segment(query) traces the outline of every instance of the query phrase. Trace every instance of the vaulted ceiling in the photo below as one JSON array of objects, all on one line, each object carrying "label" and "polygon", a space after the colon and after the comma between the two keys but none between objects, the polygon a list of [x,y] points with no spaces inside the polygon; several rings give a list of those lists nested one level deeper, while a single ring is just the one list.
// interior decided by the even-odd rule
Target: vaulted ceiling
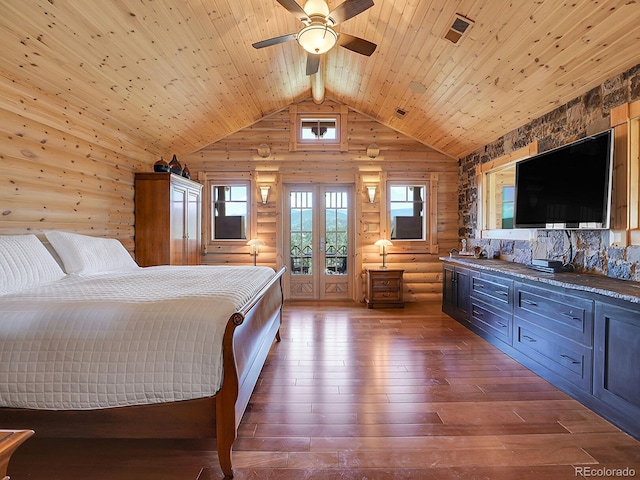
[{"label": "vaulted ceiling", "polygon": [[[257,50],[251,43],[301,30],[302,23],[275,0],[2,0],[0,20],[0,74],[29,88],[38,96],[96,117],[107,127],[158,152],[190,153],[291,104],[310,97],[312,77],[305,75],[305,53],[295,40]],[[378,45],[370,57],[336,46],[322,57],[320,73],[328,97],[453,157],[460,157],[568,101],[612,77],[640,63],[640,3],[635,0],[374,0],[376,5],[338,25],[335,31],[361,37]],[[456,45],[444,38],[458,13],[472,23]],[[328,0],[329,9],[335,9],[343,0]],[[401,119],[397,110],[407,113]]]}]

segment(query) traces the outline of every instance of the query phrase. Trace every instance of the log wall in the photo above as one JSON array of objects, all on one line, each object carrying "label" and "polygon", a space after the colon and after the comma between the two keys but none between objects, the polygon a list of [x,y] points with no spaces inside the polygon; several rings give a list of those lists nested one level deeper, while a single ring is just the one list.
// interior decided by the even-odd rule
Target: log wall
[{"label": "log wall", "polygon": [[37,92],[0,76],[0,164],[2,171],[0,178],[0,234],[42,233],[45,229],[55,229],[92,235],[118,238],[132,253],[134,248],[134,172],[149,169],[157,155],[120,133],[116,127],[60,100]]},{"label": "log wall", "polygon": [[[441,265],[438,256],[458,244],[458,161],[381,124],[365,115],[348,109],[347,129],[348,147],[345,151],[334,150],[290,151],[291,116],[290,109],[285,109],[181,159],[188,165],[192,175],[222,181],[227,178],[252,178],[256,191],[259,184],[271,185],[268,205],[257,204],[257,236],[267,244],[260,252],[260,263],[276,267],[283,264],[282,191],[286,183],[337,183],[353,185],[357,197],[355,234],[356,254],[356,301],[362,298],[360,271],[365,268],[378,266],[381,261],[378,248],[372,244],[381,237],[387,237],[384,202],[387,179],[408,180],[437,178],[437,251],[429,251],[426,242],[408,247],[399,242],[388,249],[387,262],[389,267],[405,269],[405,300],[410,301],[439,300],[441,293]],[[206,253],[202,263],[218,264],[222,263],[249,264],[253,261],[245,244],[226,245],[207,244],[205,236]],[[345,106],[329,101],[317,106],[309,100],[291,107],[299,113],[339,113]],[[367,147],[373,142],[380,147],[380,155],[373,160],[366,155]],[[377,184],[375,204],[369,203],[365,185]],[[270,147],[270,155],[264,159],[258,155],[258,146],[264,143]]]}]

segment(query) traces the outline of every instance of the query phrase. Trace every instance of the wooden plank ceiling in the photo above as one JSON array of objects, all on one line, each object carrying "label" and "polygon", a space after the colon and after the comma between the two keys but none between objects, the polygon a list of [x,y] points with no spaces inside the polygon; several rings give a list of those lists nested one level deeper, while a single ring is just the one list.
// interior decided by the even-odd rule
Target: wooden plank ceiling
[{"label": "wooden plank ceiling", "polygon": [[[37,99],[51,100],[99,119],[106,127],[158,154],[189,154],[297,101],[311,97],[311,80],[305,73],[305,54],[295,40],[256,51],[251,43],[300,30],[302,24],[274,0],[3,0],[0,21],[0,74],[33,90]],[[337,26],[335,30],[362,37],[379,45],[370,58],[337,46],[322,57],[326,97],[340,102],[455,158],[463,156],[639,63],[640,2],[629,0],[517,0],[375,0],[373,8]],[[456,46],[443,37],[458,13],[475,22]],[[396,116],[398,107],[408,112],[402,120]],[[342,0],[328,0],[330,10]]]}]

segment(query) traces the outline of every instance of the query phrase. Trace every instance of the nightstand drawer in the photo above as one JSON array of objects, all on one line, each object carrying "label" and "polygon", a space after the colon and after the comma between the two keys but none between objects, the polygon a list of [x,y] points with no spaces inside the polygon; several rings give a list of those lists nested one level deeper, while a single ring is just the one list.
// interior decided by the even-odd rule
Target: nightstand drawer
[{"label": "nightstand drawer", "polygon": [[375,276],[372,280],[372,287],[371,285],[373,291],[396,291],[400,288],[401,278],[375,278]]},{"label": "nightstand drawer", "polygon": [[395,301],[393,302],[401,301],[401,296],[400,292],[396,289],[397,290],[377,290],[373,289],[370,301],[374,302],[379,301]]}]

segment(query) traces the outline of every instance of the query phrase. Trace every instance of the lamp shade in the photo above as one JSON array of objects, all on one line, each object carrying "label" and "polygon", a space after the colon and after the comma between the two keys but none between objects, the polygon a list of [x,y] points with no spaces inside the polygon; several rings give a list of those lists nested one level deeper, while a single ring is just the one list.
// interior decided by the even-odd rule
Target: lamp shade
[{"label": "lamp shade", "polygon": [[367,189],[369,201],[371,204],[375,203],[376,187],[375,185],[371,185],[366,187]]},{"label": "lamp shade", "polygon": [[270,187],[269,185],[262,185],[258,188],[260,188],[260,192],[261,196],[262,204],[267,204]]},{"label": "lamp shade", "polygon": [[311,24],[301,30],[297,35],[297,40],[304,50],[312,54],[322,54],[333,48],[337,41],[338,35],[333,29],[319,22],[312,22]]},{"label": "lamp shade", "polygon": [[386,239],[380,239],[375,242],[374,245],[386,247],[387,246],[392,246],[393,244],[390,240]]},{"label": "lamp shade", "polygon": [[265,245],[264,241],[263,241],[259,239],[252,239],[247,242],[248,247],[249,246],[251,246],[253,251],[257,251],[259,248],[260,247]]}]

